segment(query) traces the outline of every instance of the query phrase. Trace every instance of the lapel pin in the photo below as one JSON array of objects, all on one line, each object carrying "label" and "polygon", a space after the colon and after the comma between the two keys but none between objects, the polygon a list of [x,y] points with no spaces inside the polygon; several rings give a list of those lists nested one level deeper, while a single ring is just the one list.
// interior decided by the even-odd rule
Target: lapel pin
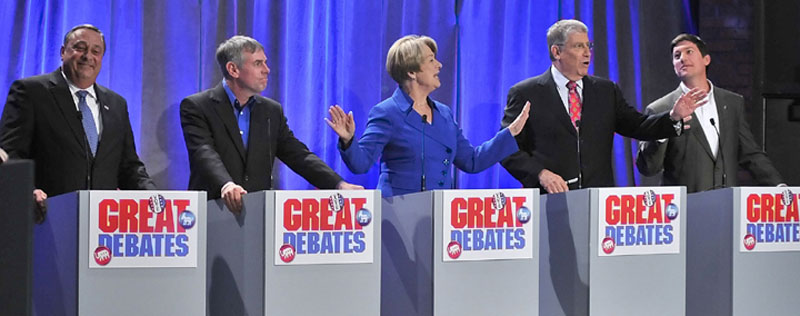
[{"label": "lapel pin", "polygon": [[106,110],[110,110],[108,106],[107,105],[103,105],[104,109]]}]

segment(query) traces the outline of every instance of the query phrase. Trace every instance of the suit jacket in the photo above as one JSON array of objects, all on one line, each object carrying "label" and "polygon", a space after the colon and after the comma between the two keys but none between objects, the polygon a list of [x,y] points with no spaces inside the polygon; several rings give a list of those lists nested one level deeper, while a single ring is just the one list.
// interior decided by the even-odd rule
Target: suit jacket
[{"label": "suit jacket", "polygon": [[[689,193],[722,187],[723,166],[727,177],[725,186],[736,186],[738,166],[747,169],[760,184],[773,186],[782,182],[781,177],[768,158],[755,141],[744,115],[744,101],[742,96],[714,86],[713,95],[718,110],[721,153],[715,158],[700,124],[694,124],[680,137],[670,139],[665,142],[650,141],[640,143],[640,148],[636,163],[641,173],[648,176],[652,176],[663,170],[662,185],[685,185]],[[646,109],[646,113],[657,113],[668,112],[683,93],[679,86],[676,90],[653,102]]]},{"label": "suit jacket", "polygon": [[94,84],[103,126],[95,157],[91,156],[79,114],[66,81],[63,77],[60,68],[52,73],[17,80],[11,86],[0,125],[0,143],[12,158],[31,159],[35,161],[36,186],[51,196],[83,189],[156,189],[136,151],[125,98],[98,84]]},{"label": "suit jacket", "polygon": [[367,173],[380,155],[381,169],[378,187],[385,197],[421,191],[421,180],[423,167],[426,175],[426,190],[454,188],[451,164],[466,172],[477,173],[493,165],[503,158],[519,150],[515,141],[507,129],[503,129],[490,140],[477,147],[473,147],[463,135],[462,131],[455,121],[449,108],[441,103],[429,99],[429,104],[433,104],[431,125],[422,122],[422,117],[412,108],[413,100],[398,87],[392,96],[373,107],[370,111],[367,126],[364,133],[357,143],[340,150],[343,160],[350,170],[355,173]]},{"label": "suit jacket", "polygon": [[180,107],[180,118],[190,163],[189,190],[206,190],[208,199],[220,198],[222,186],[230,180],[250,192],[271,189],[271,176],[274,159],[278,158],[316,187],[324,189],[333,189],[343,179],[294,136],[288,125],[280,104],[273,100],[257,95],[250,109],[250,119],[248,148],[245,149],[233,111],[233,107],[222,85],[222,83],[213,88],[190,96],[182,101]]},{"label": "suit jacket", "polygon": [[[566,181],[577,178],[579,174],[578,159],[578,134],[572,123],[558,92],[550,69],[541,75],[521,81],[510,88],[502,126],[508,126],[518,115],[527,100],[531,103],[530,116],[521,133],[515,136],[521,150],[502,161],[502,165],[525,187],[541,188],[538,177],[542,169],[547,169],[559,175]],[[609,80],[592,76],[584,76],[583,81],[583,99],[580,136],[581,164],[583,187],[606,187],[615,185],[611,162],[614,132],[636,139],[654,139],[671,137],[680,133],[680,128],[676,129],[668,113],[649,116],[643,115],[627,104],[618,86]],[[577,181],[569,187],[577,188]]]}]

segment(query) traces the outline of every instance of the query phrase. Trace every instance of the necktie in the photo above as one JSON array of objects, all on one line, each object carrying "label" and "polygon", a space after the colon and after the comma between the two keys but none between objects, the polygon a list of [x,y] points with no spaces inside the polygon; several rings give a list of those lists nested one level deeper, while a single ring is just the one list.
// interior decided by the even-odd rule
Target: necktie
[{"label": "necktie", "polygon": [[566,84],[569,90],[569,110],[570,118],[574,126],[576,126],[575,122],[581,119],[581,110],[582,106],[580,98],[577,91],[577,83],[574,81],[570,81]]},{"label": "necktie", "polygon": [[86,101],[86,97],[89,91],[81,90],[76,93],[79,98],[78,106],[82,116],[82,123],[92,155],[95,155],[98,142],[98,135],[97,130],[93,116],[91,111]]}]

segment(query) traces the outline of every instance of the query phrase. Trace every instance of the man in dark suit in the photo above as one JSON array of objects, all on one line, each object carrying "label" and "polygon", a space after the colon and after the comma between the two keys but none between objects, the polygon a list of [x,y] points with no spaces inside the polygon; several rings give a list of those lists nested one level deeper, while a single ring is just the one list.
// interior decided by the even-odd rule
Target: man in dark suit
[{"label": "man in dark suit", "polygon": [[244,36],[234,36],[219,45],[216,56],[224,76],[223,82],[211,89],[189,96],[182,101],[180,107],[181,123],[189,156],[191,172],[188,189],[207,191],[209,200],[222,197],[230,210],[238,213],[241,209],[241,196],[249,191],[271,189],[271,175],[274,158],[278,158],[316,187],[324,189],[363,189],[363,187],[347,183],[293,135],[287,124],[287,120],[279,103],[259,95],[266,87],[269,71],[263,46],[254,39]]},{"label": "man in dark suit", "polygon": [[[515,119],[527,101],[531,103],[530,116],[521,133],[516,136],[520,151],[503,160],[502,165],[525,187],[541,188],[548,193],[557,193],[583,187],[606,187],[615,185],[611,163],[614,132],[637,139],[655,139],[676,136],[681,133],[683,122],[699,104],[695,102],[685,102],[670,112],[649,116],[642,115],[626,103],[618,86],[609,80],[587,75],[593,44],[588,38],[588,29],[582,22],[575,20],[561,20],[548,28],[547,39],[552,67],[539,76],[523,80],[510,88],[502,126],[507,126]],[[691,101],[699,99],[701,95],[693,94],[684,99]]]},{"label": "man in dark suit", "polygon": [[759,184],[775,186],[781,183],[782,179],[767,156],[756,143],[748,125],[744,112],[744,100],[742,96],[715,86],[707,79],[706,67],[710,64],[711,58],[707,51],[706,45],[699,37],[689,34],[680,34],[671,43],[673,68],[681,83],[677,89],[647,106],[646,113],[661,113],[669,111],[680,97],[693,89],[698,89],[707,93],[708,104],[695,111],[696,124],[681,137],[640,143],[637,165],[642,175],[653,176],[663,170],[662,185],[685,185],[688,193],[737,185],[737,173],[739,165],[748,170]]},{"label": "man in dark suit", "polygon": [[62,67],[51,73],[17,80],[11,86],[0,124],[0,143],[12,158],[31,159],[35,161],[36,168],[34,197],[42,208],[47,195],[56,195],[82,189],[156,189],[136,151],[125,98],[94,82],[101,68],[106,46],[103,35],[96,27],[87,24],[74,27],[66,34],[61,51]]}]

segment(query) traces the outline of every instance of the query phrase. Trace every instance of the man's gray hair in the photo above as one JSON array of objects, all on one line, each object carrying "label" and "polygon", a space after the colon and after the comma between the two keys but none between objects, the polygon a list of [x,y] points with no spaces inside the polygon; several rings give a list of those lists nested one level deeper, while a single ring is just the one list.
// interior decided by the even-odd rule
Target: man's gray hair
[{"label": "man's gray hair", "polygon": [[583,22],[572,19],[568,19],[566,20],[561,20],[552,25],[547,32],[547,40],[549,56],[551,61],[556,61],[552,53],[551,48],[554,45],[563,46],[567,41],[569,34],[575,32],[588,33],[588,27]]},{"label": "man's gray hair", "polygon": [[232,62],[240,68],[242,67],[243,57],[242,55],[244,50],[251,53],[264,50],[263,46],[256,40],[250,37],[241,35],[236,35],[221,43],[216,50],[216,57],[224,77],[228,79],[231,79],[226,66],[228,62]]}]

